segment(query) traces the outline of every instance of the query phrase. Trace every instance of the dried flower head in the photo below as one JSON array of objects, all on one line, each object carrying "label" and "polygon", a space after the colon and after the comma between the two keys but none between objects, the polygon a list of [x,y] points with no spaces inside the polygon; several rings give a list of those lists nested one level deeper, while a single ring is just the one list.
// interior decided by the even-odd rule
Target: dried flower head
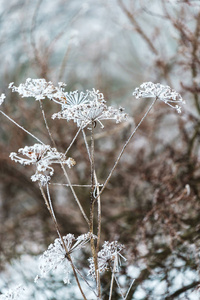
[{"label": "dried flower head", "polygon": [[[10,154],[10,158],[16,162],[18,162],[23,165],[36,165],[36,173],[31,177],[32,181],[39,181],[44,185],[48,183],[51,177],[54,173],[54,169],[51,165],[56,163],[60,163],[67,164],[69,168],[70,168],[75,165],[75,159],[71,158],[66,159],[65,154],[58,152],[56,148],[51,148],[51,146],[49,145],[35,144],[32,146],[25,146],[24,148],[20,148],[17,153],[13,152]],[[26,156],[24,157],[20,156],[20,154]]]},{"label": "dried flower head", "polygon": [[17,92],[23,97],[33,97],[37,100],[41,100],[46,98],[44,97],[47,97],[50,99],[55,98],[61,98],[62,100],[63,94],[63,88],[65,84],[60,82],[58,87],[55,87],[51,81],[48,82],[44,79],[34,79],[28,78],[25,83],[26,84],[20,84],[18,87],[14,86],[13,82],[9,84],[9,88],[11,88],[13,92]]},{"label": "dried flower head", "polygon": [[[120,252],[125,248],[124,245],[120,244],[116,241],[111,242],[105,241],[102,247],[102,250],[98,252],[97,261],[98,259],[98,267],[99,273],[101,273],[111,268],[112,272],[119,272],[120,261],[120,257],[122,257],[125,261],[126,259],[122,256]],[[89,257],[89,261],[90,265],[88,275],[90,275],[95,278],[95,270],[94,259]]]},{"label": "dried flower head", "polygon": [[55,119],[55,118],[62,119],[66,119],[67,121],[72,120],[76,123],[78,127],[84,127],[93,122],[99,122],[102,128],[104,127],[101,121],[104,120],[115,120],[117,124],[118,123],[124,120],[127,120],[127,114],[123,112],[123,108],[116,109],[110,106],[109,108],[105,103],[105,100],[93,100],[89,102],[77,105],[69,106],[68,108],[61,111],[57,113],[53,114],[52,118]]},{"label": "dried flower head", "polygon": [[153,97],[158,99],[164,102],[171,107],[176,109],[178,113],[181,113],[181,106],[176,103],[180,103],[183,104],[185,103],[182,98],[181,95],[174,90],[169,87],[170,86],[165,86],[159,83],[155,84],[151,82],[146,82],[139,86],[141,87],[136,88],[133,94],[136,98],[148,98]]},{"label": "dried flower head", "polygon": [[[67,256],[70,255],[75,251],[80,249],[84,247],[87,242],[92,238],[90,237],[96,238],[91,233],[87,233],[87,234],[80,235],[79,237],[75,238],[73,234],[67,234],[67,235],[63,237],[64,245],[63,244],[62,240],[59,238],[55,239],[54,243],[49,245],[48,249],[46,250],[40,258],[40,277],[42,278],[46,277],[49,272],[53,271],[58,269],[65,274],[63,279],[64,283],[69,283],[70,261]],[[39,277],[38,275],[35,280],[36,282],[39,278]]]}]

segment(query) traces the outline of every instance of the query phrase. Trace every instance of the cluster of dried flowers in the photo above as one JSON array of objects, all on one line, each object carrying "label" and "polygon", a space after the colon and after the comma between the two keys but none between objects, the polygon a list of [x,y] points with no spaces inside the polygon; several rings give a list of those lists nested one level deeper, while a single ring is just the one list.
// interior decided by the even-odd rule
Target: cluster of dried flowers
[{"label": "cluster of dried flowers", "polygon": [[[12,82],[9,86],[13,92],[17,92],[23,97],[33,97],[37,102],[47,98],[61,106],[61,111],[53,114],[52,118],[64,119],[68,121],[72,120],[81,129],[90,126],[95,123],[99,123],[102,129],[103,127],[102,120],[113,120],[117,123],[127,120],[128,116],[121,107],[117,109],[111,106],[107,106],[104,95],[97,90],[88,90],[85,92],[72,91],[74,92],[65,92],[65,83],[59,83],[56,88],[52,82],[48,82],[44,79],[26,79],[25,84],[20,84],[17,88]],[[13,152],[9,155],[11,159],[23,165],[34,165],[36,168],[35,174],[31,176],[32,181],[37,181],[43,186],[48,186],[54,173],[53,164],[67,165],[70,168],[76,164],[75,160],[70,157],[67,158],[65,153],[61,153],[54,147],[42,143],[37,143],[32,146],[26,146],[18,150],[18,153]],[[65,275],[63,279],[64,283],[69,283],[69,278],[70,266],[73,265],[73,252],[82,249],[89,241],[97,239],[91,231],[76,238],[70,233],[62,237],[59,233],[59,238],[56,239],[41,256],[40,263],[41,278],[46,277],[49,272],[60,268]],[[113,274],[119,272],[120,258],[125,259],[121,252],[125,247],[116,241],[110,242],[106,241],[96,255],[96,263],[94,257],[89,258],[89,268],[88,275],[96,279],[97,270],[100,273],[110,269]],[[145,82],[138,88],[136,88],[133,94],[137,98],[148,98],[152,97],[156,99],[164,102],[171,107],[176,109],[179,114],[181,110],[180,104],[184,103],[183,99],[178,93],[167,86],[150,82]],[[15,292],[12,292],[7,295],[0,296],[0,299],[16,299]],[[3,93],[0,97],[0,105],[4,102],[5,96]],[[50,197],[48,195],[49,203],[49,207],[52,208]],[[55,216],[52,210],[52,214],[55,221]],[[6,115],[1,110],[0,111],[5,117]],[[36,281],[40,277],[37,276]],[[24,129],[19,125],[20,128]]]}]

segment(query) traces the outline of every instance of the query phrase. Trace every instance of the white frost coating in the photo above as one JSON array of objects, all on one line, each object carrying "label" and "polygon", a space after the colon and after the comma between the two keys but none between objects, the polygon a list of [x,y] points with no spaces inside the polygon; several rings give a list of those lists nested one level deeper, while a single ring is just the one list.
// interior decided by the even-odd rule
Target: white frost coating
[{"label": "white frost coating", "polygon": [[[98,252],[97,261],[98,259],[98,267],[99,273],[101,273],[111,268],[112,272],[119,272],[120,261],[120,257],[122,257],[126,261],[125,257],[122,256],[120,252],[125,248],[124,245],[120,244],[116,241],[111,242],[105,241],[102,247],[102,250]],[[95,269],[94,260],[93,258],[89,258],[90,268],[88,274],[95,278]]]},{"label": "white frost coating", "polygon": [[155,84],[151,82],[146,82],[142,84],[141,83],[140,87],[137,87],[133,93],[134,96],[139,99],[140,98],[148,98],[152,97],[154,98],[156,97],[171,107],[177,110],[178,113],[181,113],[181,106],[176,103],[185,104],[180,94],[175,91],[168,86],[165,86],[159,83]]},{"label": "white frost coating", "polygon": [[[35,144],[32,146],[25,146],[24,148],[20,148],[17,153],[13,152],[10,154],[10,158],[16,162],[17,162],[23,165],[36,165],[36,172],[35,174],[31,176],[32,181],[40,181],[42,185],[46,184],[50,181],[51,177],[54,173],[54,168],[50,165],[57,163],[61,163],[66,164],[70,168],[75,165],[75,159],[71,158],[66,159],[65,154],[58,152],[56,148],[51,148],[51,146],[49,145]],[[20,154],[26,156],[21,158]]]},{"label": "white frost coating", "polygon": [[64,90],[65,84],[61,82],[58,83],[58,87],[55,87],[52,82],[48,82],[44,79],[32,79],[28,78],[24,84],[20,84],[19,87],[14,86],[14,82],[9,85],[13,92],[17,92],[23,97],[33,97],[37,100],[41,100],[47,98],[61,105],[61,111],[57,113],[53,114],[52,118],[65,119],[68,121],[72,120],[76,123],[78,127],[84,127],[93,122],[99,122],[102,128],[104,127],[101,121],[104,120],[114,120],[118,123],[127,120],[128,115],[123,112],[123,108],[116,109],[112,107],[108,107],[104,98],[104,95],[97,90],[94,89],[83,92],[76,91],[70,92],[65,92]]},{"label": "white frost coating", "polygon": [[86,233],[88,234],[83,234],[77,237],[77,238],[72,234],[68,234],[65,236],[63,236],[63,240],[65,245],[65,248],[60,238],[55,239],[54,243],[49,245],[48,249],[46,250],[40,258],[40,266],[39,264],[40,272],[40,276],[36,276],[35,281],[36,283],[39,278],[45,278],[50,271],[54,271],[56,270],[61,271],[64,275],[63,279],[64,283],[70,283],[69,279],[70,265],[71,263],[68,257],[69,254],[71,258],[71,254],[75,251],[80,249],[84,247],[87,242],[92,238],[96,238],[95,236],[90,233]]}]

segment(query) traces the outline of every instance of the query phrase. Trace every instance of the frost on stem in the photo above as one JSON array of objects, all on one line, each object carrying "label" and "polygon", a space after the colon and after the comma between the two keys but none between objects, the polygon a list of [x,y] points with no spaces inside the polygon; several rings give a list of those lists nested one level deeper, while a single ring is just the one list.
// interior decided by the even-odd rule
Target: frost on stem
[{"label": "frost on stem", "polygon": [[[69,283],[70,261],[67,256],[70,255],[75,251],[80,249],[84,247],[87,242],[92,238],[96,238],[95,236],[90,233],[86,233],[88,234],[83,234],[75,238],[73,234],[68,234],[65,236],[63,236],[63,240],[65,244],[66,248],[66,250],[63,244],[63,243],[60,238],[55,239],[54,243],[49,245],[48,249],[46,250],[40,258],[40,266],[39,264],[40,272],[40,276],[37,276],[35,280],[36,282],[40,277],[42,278],[46,277],[49,272],[52,271],[57,270],[61,271],[64,275],[63,279],[64,283]],[[66,251],[67,248],[67,253]]]},{"label": "frost on stem", "polygon": [[4,293],[6,294],[0,295],[0,300],[15,300],[24,299],[23,296],[25,289],[20,285],[21,286],[17,286],[16,288],[8,290],[8,292]]},{"label": "frost on stem", "polygon": [[[20,148],[17,153],[13,152],[10,154],[10,158],[16,162],[18,162],[23,165],[31,165],[31,164],[36,166],[36,170],[35,174],[31,176],[32,181],[40,181],[42,185],[46,184],[50,181],[51,177],[54,173],[54,168],[50,165],[57,163],[61,163],[66,164],[70,168],[75,165],[75,159],[71,158],[66,159],[65,154],[58,152],[56,148],[51,148],[51,146],[49,145],[35,144],[32,146],[25,146],[24,148]],[[21,158],[20,154],[26,156]]]},{"label": "frost on stem", "polygon": [[181,113],[181,106],[176,103],[185,104],[180,94],[175,91],[168,86],[165,86],[159,83],[155,84],[151,82],[146,82],[136,88],[133,94],[137,99],[142,98],[152,98],[150,97],[156,98],[156,97],[171,107],[177,110],[178,113]]},{"label": "frost on stem", "polygon": [[[107,270],[111,269],[112,272],[119,272],[119,267],[121,263],[120,261],[120,257],[122,257],[126,261],[125,257],[122,256],[120,252],[125,248],[124,245],[120,244],[116,241],[111,242],[105,241],[102,247],[102,251],[101,249],[98,253],[97,259],[98,261],[98,267],[99,273],[101,273]],[[88,274],[95,278],[95,269],[94,260],[93,258],[89,258],[90,268]]]}]

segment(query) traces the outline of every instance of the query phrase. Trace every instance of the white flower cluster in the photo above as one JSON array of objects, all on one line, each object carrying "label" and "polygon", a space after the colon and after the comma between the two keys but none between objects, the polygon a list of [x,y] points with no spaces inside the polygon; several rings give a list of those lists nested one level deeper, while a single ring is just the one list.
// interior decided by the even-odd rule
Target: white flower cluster
[{"label": "white flower cluster", "polygon": [[16,85],[15,87],[13,82],[9,84],[9,88],[11,88],[13,92],[17,92],[23,97],[33,97],[37,100],[41,100],[46,98],[44,97],[48,97],[49,99],[56,98],[60,98],[64,97],[63,92],[63,87],[66,85],[62,83],[58,83],[59,87],[55,87],[51,81],[48,82],[44,79],[34,79],[28,78],[25,83],[26,84],[20,84],[17,88]]},{"label": "white flower cluster", "polygon": [[[43,185],[47,184],[50,180],[51,176],[54,174],[54,170],[51,166],[52,164],[59,163],[67,164],[69,168],[70,168],[75,165],[75,159],[71,158],[66,159],[65,155],[62,153],[58,152],[56,148],[51,148],[51,146],[49,145],[35,144],[32,146],[25,146],[24,148],[20,148],[17,153],[13,152],[10,154],[10,158],[16,162],[17,162],[23,165],[36,165],[36,172],[35,174],[31,176],[32,181],[40,181],[42,185]],[[21,157],[20,154],[24,155],[26,157]]]},{"label": "white flower cluster", "polygon": [[108,107],[105,103],[105,101],[97,101],[93,100],[88,103],[84,103],[79,105],[74,105],[67,108],[57,113],[53,114],[52,118],[64,119],[68,120],[66,121],[72,120],[76,123],[78,127],[84,127],[93,122],[99,122],[102,128],[104,127],[101,121],[104,120],[112,119],[116,121],[116,123],[118,123],[122,121],[127,119],[127,114],[123,112],[123,108],[117,109],[116,109],[110,106]]},{"label": "white flower cluster", "polygon": [[180,103],[183,104],[185,103],[182,98],[181,95],[174,90],[169,87],[170,86],[165,86],[159,83],[155,84],[151,82],[146,82],[139,86],[141,87],[136,88],[133,94],[136,98],[149,98],[151,97],[156,98],[162,101],[171,107],[176,109],[178,113],[181,113],[181,106],[176,103]]},{"label": "white flower cluster", "polygon": [[11,290],[11,289],[6,292],[5,294],[1,295],[0,296],[0,300],[16,300],[23,299],[23,294],[25,290],[22,286],[17,286],[17,287]]},{"label": "white flower cluster", "polygon": [[[111,268],[112,272],[119,272],[120,258],[121,256],[126,261],[125,257],[122,256],[120,252],[125,248],[124,245],[120,244],[116,241],[111,242],[105,241],[102,247],[102,251],[101,249],[98,253],[97,259],[98,261],[98,267],[99,273],[101,273]],[[90,267],[89,270],[88,275],[90,275],[95,278],[95,269],[94,260],[93,258],[89,258]]]},{"label": "white flower cluster", "polygon": [[72,120],[80,127],[84,127],[93,122],[99,122],[103,129],[103,125],[100,120],[114,119],[117,123],[127,119],[127,114],[124,113],[122,108],[116,109],[112,107],[107,107],[103,94],[98,91],[94,89],[90,91],[82,92],[75,91],[71,92],[65,92],[63,88],[67,85],[62,82],[58,83],[58,87],[55,87],[52,82],[48,82],[44,79],[32,79],[28,78],[25,84],[21,84],[17,88],[12,82],[9,86],[13,92],[17,92],[23,97],[33,97],[37,100],[42,100],[46,97],[61,105],[62,109],[60,112],[54,114],[52,118],[66,119],[67,121]]},{"label": "white flower cluster", "polygon": [[64,278],[63,279],[64,283],[69,283],[70,262],[68,258],[68,255],[70,255],[75,251],[80,249],[84,247],[87,242],[92,238],[96,238],[95,236],[90,233],[86,233],[88,234],[83,234],[75,238],[73,234],[67,234],[67,235],[63,237],[63,242],[64,240],[65,248],[60,238],[55,239],[54,243],[49,245],[48,249],[46,250],[40,258],[40,276],[37,276],[35,280],[36,282],[41,276],[41,278],[45,278],[50,271],[53,271],[59,269],[64,274]]},{"label": "white flower cluster", "polygon": [[5,94],[1,94],[0,99],[0,105],[2,105],[6,97]]}]

